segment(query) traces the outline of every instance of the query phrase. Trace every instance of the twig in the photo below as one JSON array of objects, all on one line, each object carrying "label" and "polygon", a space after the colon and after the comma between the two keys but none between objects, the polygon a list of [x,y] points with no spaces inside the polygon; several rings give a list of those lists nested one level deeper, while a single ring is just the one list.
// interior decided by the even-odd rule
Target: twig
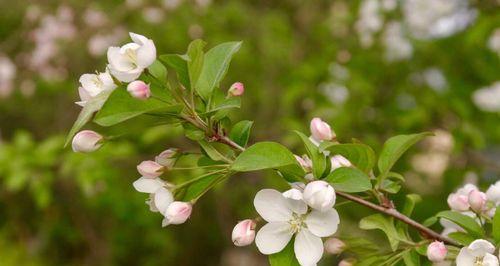
[{"label": "twig", "polygon": [[353,195],[342,192],[337,191],[336,194],[346,199],[357,203],[377,211],[393,217],[413,227],[422,233],[425,237],[430,238],[444,242],[450,245],[461,246],[457,242],[430,229],[410,218],[402,214],[394,208],[387,208],[373,203],[360,198]]}]

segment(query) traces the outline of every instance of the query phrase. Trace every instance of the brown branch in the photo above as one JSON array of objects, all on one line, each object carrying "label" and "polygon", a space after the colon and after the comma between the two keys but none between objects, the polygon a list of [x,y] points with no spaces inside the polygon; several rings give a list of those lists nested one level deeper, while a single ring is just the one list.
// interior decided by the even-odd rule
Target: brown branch
[{"label": "brown branch", "polygon": [[438,240],[446,243],[450,245],[460,246],[458,243],[451,239],[438,233],[408,217],[402,214],[394,208],[389,208],[378,205],[360,198],[353,195],[342,192],[336,191],[336,194],[346,199],[357,203],[372,209],[390,216],[395,218],[413,227],[419,231],[423,235],[427,238]]}]

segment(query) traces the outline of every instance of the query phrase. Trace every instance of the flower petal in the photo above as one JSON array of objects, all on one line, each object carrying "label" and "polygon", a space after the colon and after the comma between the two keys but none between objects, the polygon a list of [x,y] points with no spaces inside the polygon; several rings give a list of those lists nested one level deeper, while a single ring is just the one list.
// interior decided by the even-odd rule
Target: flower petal
[{"label": "flower petal", "polygon": [[494,255],[490,254],[486,254],[483,259],[483,265],[486,266],[499,266],[499,259]]},{"label": "flower petal", "polygon": [[340,220],[338,213],[335,209],[330,209],[322,213],[321,211],[314,210],[306,217],[305,222],[310,232],[319,237],[325,237],[329,236],[333,234],[337,231]]},{"label": "flower petal", "polygon": [[456,265],[459,266],[469,266],[474,265],[475,259],[475,258],[470,252],[467,247],[465,247],[461,249],[456,259]]},{"label": "flower petal", "polygon": [[152,40],[146,39],[144,43],[137,51],[137,63],[138,67],[145,68],[149,67],[156,59],[156,49],[154,44]]},{"label": "flower petal", "polygon": [[296,236],[294,246],[295,255],[297,259],[301,265],[315,265],[321,259],[324,250],[323,243],[320,237],[313,235],[310,231],[306,229],[302,229]]},{"label": "flower petal", "polygon": [[133,183],[134,188],[138,191],[140,192],[147,193],[153,193],[163,186],[163,182],[158,178],[151,178],[141,177]]},{"label": "flower petal", "polygon": [[121,71],[114,68],[113,67],[112,65],[108,65],[108,68],[110,72],[114,77],[120,81],[125,82],[130,82],[136,80],[141,74],[143,70],[142,68],[138,68],[128,71]]},{"label": "flower petal", "polygon": [[471,254],[477,257],[481,257],[488,253],[493,253],[495,250],[495,246],[489,242],[485,240],[481,239],[478,239],[469,244],[468,248]]},{"label": "flower petal", "polygon": [[259,191],[256,195],[254,199],[254,205],[257,211],[261,217],[265,220],[269,222],[282,222],[290,220],[292,216],[292,211],[290,207],[285,199],[281,193],[275,190],[271,189],[264,189]]},{"label": "flower petal", "polygon": [[289,242],[293,235],[290,225],[286,222],[272,222],[263,226],[257,233],[256,237],[255,242],[258,248],[261,253],[267,255],[276,253],[281,251]]},{"label": "flower petal", "polygon": [[165,212],[167,208],[174,200],[174,198],[171,192],[165,188],[161,187],[154,194],[154,202],[155,206],[161,214],[165,214]]}]

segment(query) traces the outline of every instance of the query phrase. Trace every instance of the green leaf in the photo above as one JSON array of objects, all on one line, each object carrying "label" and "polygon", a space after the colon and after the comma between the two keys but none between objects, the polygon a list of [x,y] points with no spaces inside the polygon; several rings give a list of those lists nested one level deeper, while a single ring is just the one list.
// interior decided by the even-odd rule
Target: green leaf
[{"label": "green leaf", "polygon": [[253,124],[253,121],[244,120],[235,124],[231,130],[229,135],[230,139],[237,143],[239,145],[243,147],[245,147],[247,144],[250,134],[251,129]]},{"label": "green leaf", "polygon": [[348,167],[341,167],[336,169],[328,175],[325,179],[325,181],[329,182],[336,190],[351,193],[361,192],[369,190],[372,188],[372,185],[369,178],[365,173],[360,170],[356,168]]},{"label": "green leaf", "polygon": [[270,266],[300,266],[300,265],[297,260],[294,251],[294,240],[292,239],[284,249],[278,253],[272,254],[268,256]]},{"label": "green leaf", "polygon": [[433,134],[429,132],[425,132],[423,133],[407,135],[400,135],[392,137],[385,142],[381,151],[378,162],[378,167],[380,172],[380,176],[383,180],[388,173],[399,158],[413,145],[417,142],[424,138]]},{"label": "green leaf", "polygon": [[493,218],[492,231],[492,235],[497,244],[499,244],[500,242],[500,207],[497,207],[496,210],[495,214]]},{"label": "green leaf", "polygon": [[221,110],[229,109],[234,108],[240,108],[241,104],[241,99],[237,97],[232,97],[225,99],[220,103],[216,103],[210,110],[210,111],[205,114],[208,114]]},{"label": "green leaf", "polygon": [[421,266],[419,254],[414,250],[409,250],[403,254],[403,259],[405,263],[406,266]]},{"label": "green leaf", "polygon": [[398,183],[388,179],[384,179],[380,188],[382,190],[389,193],[393,194],[397,193],[401,189],[401,185]]},{"label": "green leaf", "polygon": [[310,157],[313,164],[313,172],[314,176],[318,179],[322,178],[325,171],[327,167],[327,162],[329,162],[328,158],[322,153],[319,151],[318,147],[311,142],[307,136],[302,133],[298,131],[294,131],[301,139],[305,146],[308,156]]},{"label": "green leaf", "polygon": [[483,238],[484,236],[484,231],[482,227],[472,218],[470,217],[457,212],[451,211],[443,211],[435,215],[438,217],[443,218],[444,218],[455,223],[461,227],[474,237],[479,238]]},{"label": "green leaf", "polygon": [[198,93],[203,99],[208,100],[210,97],[214,88],[218,87],[220,82],[224,77],[228,69],[231,60],[234,54],[239,50],[241,46],[241,42],[226,42],[228,43],[223,43],[216,46],[211,49],[205,54],[203,66],[201,73],[195,87]]},{"label": "green leaf", "polygon": [[467,246],[472,242],[476,239],[475,238],[466,233],[462,232],[453,232],[448,234],[448,237],[456,241],[457,242],[462,245]]},{"label": "green leaf", "polygon": [[231,167],[232,170],[242,172],[253,171],[265,169],[277,169],[281,167],[297,164],[296,160],[292,153],[285,147],[279,143],[271,142],[260,142],[251,146],[238,156]]},{"label": "green leaf", "polygon": [[183,127],[185,136],[190,139],[196,141],[203,140],[205,137],[205,132],[196,127],[190,123],[183,123],[182,125]]},{"label": "green leaf", "polygon": [[436,216],[432,216],[428,218],[422,223],[422,224],[427,227],[429,227],[433,225],[438,222],[438,218]]},{"label": "green leaf", "polygon": [[187,89],[191,89],[190,77],[189,76],[187,60],[186,56],[174,54],[167,54],[165,55],[161,55],[159,58],[160,61],[166,65],[172,68],[176,71],[179,82]]},{"label": "green leaf", "polygon": [[217,161],[229,162],[229,160],[223,155],[214,147],[211,144],[204,140],[203,140],[198,141],[198,142],[202,148],[206,153],[212,160]]},{"label": "green leaf", "polygon": [[208,175],[197,181],[189,185],[186,190],[183,197],[183,201],[189,201],[195,199],[201,195],[219,182],[222,176],[222,174],[211,174],[213,175]]},{"label": "green leaf", "polygon": [[[87,122],[91,120],[94,113],[101,109],[104,104],[110,95],[114,91],[104,91],[92,99],[87,101],[85,105],[82,109],[77,119],[73,125],[67,137],[65,143],[66,147],[71,141],[73,137]],[[117,90],[119,89],[114,89]]]},{"label": "green leaf", "polygon": [[[403,209],[402,208],[401,213],[409,217],[410,217],[413,212],[414,208],[416,204],[417,203],[421,201],[421,197],[419,195],[415,194],[410,194],[406,195],[406,198]],[[409,239],[408,231],[407,233],[408,226],[407,224],[401,221],[397,221],[396,224],[397,229],[401,232],[399,233],[405,234]]]},{"label": "green leaf", "polygon": [[286,181],[291,183],[298,182],[303,182],[305,174],[306,174],[304,170],[300,165],[296,164],[291,164],[286,166],[278,167],[277,169],[282,176]]},{"label": "green leaf", "polygon": [[188,64],[188,69],[190,81],[190,84],[196,84],[200,75],[203,66],[204,58],[204,54],[203,49],[206,44],[203,40],[198,39],[191,42],[188,47],[187,54],[189,58]]},{"label": "green leaf", "polygon": [[[175,114],[181,111],[183,109],[178,105],[170,105],[162,101],[152,97],[148,99],[144,100],[137,99],[133,97],[126,91],[124,87],[121,87],[114,90],[102,108],[97,114],[94,120],[96,123],[102,126],[111,126],[135,117],[148,112],[160,112]],[[153,90],[154,86],[151,86],[153,95],[157,94],[158,90]]]},{"label": "green leaf", "polygon": [[361,170],[368,173],[372,170],[375,164],[376,158],[375,154],[372,148],[368,145],[359,143],[345,144],[338,144],[330,142],[324,142],[319,146],[320,151],[328,150],[333,154],[338,154],[343,156],[347,159],[354,165]]},{"label": "green leaf", "polygon": [[161,82],[162,82],[164,86],[167,82],[167,70],[165,66],[158,60],[155,60],[152,65],[151,64],[148,68],[148,70],[150,73],[152,75]]},{"label": "green leaf", "polygon": [[359,227],[364,230],[369,230],[378,229],[383,231],[387,237],[389,241],[392,250],[395,251],[398,247],[400,241],[400,237],[395,227],[393,222],[393,218],[384,217],[382,214],[374,214],[361,219],[359,223]]}]

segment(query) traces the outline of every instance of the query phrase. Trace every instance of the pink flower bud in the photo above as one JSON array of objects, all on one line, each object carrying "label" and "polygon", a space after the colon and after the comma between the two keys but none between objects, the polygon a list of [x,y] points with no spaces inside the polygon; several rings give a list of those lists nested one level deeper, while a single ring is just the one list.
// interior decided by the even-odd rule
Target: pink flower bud
[{"label": "pink flower bud", "polygon": [[351,167],[352,165],[350,161],[341,155],[335,155],[331,157],[331,171],[341,167]]},{"label": "pink flower bud", "polygon": [[175,201],[170,204],[166,210],[165,214],[165,218],[163,222],[163,226],[165,226],[171,224],[181,224],[185,222],[190,216],[192,212],[192,206],[191,204],[186,202]]},{"label": "pink flower bud", "polygon": [[469,206],[468,198],[466,195],[462,195],[455,193],[453,193],[448,196],[447,202],[449,206],[452,210],[461,212],[469,210],[470,204]]},{"label": "pink flower bud", "polygon": [[144,177],[150,178],[154,178],[159,176],[163,173],[164,167],[154,161],[148,160],[149,161],[144,161],[137,165],[137,169],[140,174]]},{"label": "pink flower bud", "polygon": [[157,156],[155,157],[155,161],[159,164],[167,168],[172,168],[174,165],[177,159],[177,156],[179,152],[179,150],[175,148],[171,148],[164,151]]},{"label": "pink flower bud", "polygon": [[337,238],[330,238],[326,240],[324,244],[325,251],[331,254],[339,254],[343,252],[345,250],[346,246],[344,242]]},{"label": "pink flower bud", "polygon": [[336,200],[336,196],[334,188],[331,185],[324,181],[318,180],[319,181],[314,181],[307,184],[304,190],[303,194],[303,198],[304,202],[312,208],[323,212],[327,210],[332,208]]},{"label": "pink flower bud", "polygon": [[445,260],[447,253],[447,249],[443,242],[435,241],[428,246],[427,251],[427,256],[430,261],[435,262],[441,262]]},{"label": "pink flower bud", "polygon": [[240,222],[233,228],[232,235],[232,240],[235,246],[245,246],[249,245],[254,241],[255,237],[255,230],[256,224],[253,220],[249,219],[247,219]]},{"label": "pink flower bud", "polygon": [[235,82],[237,83],[232,84],[229,90],[228,89],[228,94],[231,96],[239,96],[243,95],[244,91],[244,87],[243,83],[239,82]]},{"label": "pink flower bud", "polygon": [[128,83],[127,90],[134,98],[141,99],[146,99],[150,97],[151,93],[149,85],[142,81],[138,80]]},{"label": "pink flower bud", "polygon": [[332,140],[335,135],[328,124],[320,119],[321,118],[313,118],[311,121],[310,125],[310,129],[312,136],[316,141],[331,140]]},{"label": "pink flower bud", "polygon": [[72,148],[74,152],[78,152],[87,153],[92,152],[98,149],[102,146],[104,137],[102,136],[96,132],[89,130],[84,130],[79,132],[73,137],[72,144]]},{"label": "pink flower bud", "polygon": [[484,208],[486,204],[487,200],[487,197],[485,193],[481,192],[478,190],[473,190],[469,193],[468,202],[472,210],[476,212],[481,212]]},{"label": "pink flower bud", "polygon": [[305,155],[302,157],[295,155],[294,155],[297,161],[306,172],[308,172],[312,171],[312,161],[306,156]]}]

